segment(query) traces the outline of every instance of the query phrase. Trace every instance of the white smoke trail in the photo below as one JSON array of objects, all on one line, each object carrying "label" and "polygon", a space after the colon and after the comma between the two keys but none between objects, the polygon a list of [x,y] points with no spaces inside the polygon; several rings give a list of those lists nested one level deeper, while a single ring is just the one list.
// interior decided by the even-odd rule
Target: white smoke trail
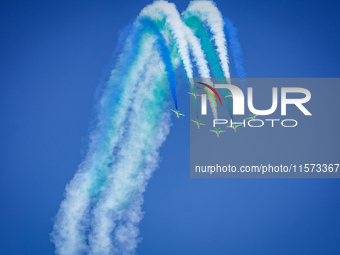
[{"label": "white smoke trail", "polygon": [[[104,167],[108,165],[106,158],[107,156],[111,157],[114,149],[123,136],[124,128],[123,124],[127,115],[128,110],[131,104],[132,99],[135,95],[133,92],[138,84],[138,81],[144,70],[145,65],[149,60],[152,55],[151,51],[155,39],[144,42],[141,46],[142,52],[137,61],[140,64],[132,67],[131,75],[126,74],[128,78],[125,80],[126,88],[121,98],[121,104],[117,112],[114,122],[117,127],[115,131],[106,130],[102,131],[100,126],[92,137],[91,147],[86,159],[81,165],[79,171],[67,187],[65,198],[60,207],[54,228],[53,237],[56,246],[57,254],[68,255],[80,254],[87,249],[86,240],[86,230],[89,225],[89,208],[91,201],[91,194],[89,194],[89,190],[95,181],[96,168],[100,167]],[[98,148],[96,144],[100,132],[106,132],[108,135],[108,145],[103,148]],[[98,163],[104,162],[105,163],[98,166]],[[102,106],[106,102],[101,102]]]},{"label": "white smoke trail", "polygon": [[197,13],[201,18],[209,27],[213,35],[214,40],[220,60],[221,65],[225,78],[229,79],[230,77],[229,65],[226,42],[224,31],[224,24],[222,16],[220,12],[212,1],[192,1],[189,5],[186,11],[188,12]]},{"label": "white smoke trail", "polygon": [[[198,69],[200,77],[205,78],[207,84],[212,85],[212,83],[207,61],[205,57],[204,51],[203,51],[200,43],[197,37],[194,35],[192,30],[184,24],[183,27],[185,31],[186,37],[190,47],[191,47],[193,56],[194,56],[194,60],[197,64]],[[215,119],[218,119],[217,110],[217,108],[214,101],[211,97],[208,97],[209,102]],[[212,95],[214,96],[213,92]]]},{"label": "white smoke trail", "polygon": [[[74,255],[88,253],[95,255],[118,254],[130,254],[134,252],[138,242],[139,231],[137,226],[142,217],[141,206],[143,202],[143,194],[148,180],[158,164],[158,151],[169,131],[170,121],[169,113],[165,112],[168,89],[164,83],[166,79],[165,68],[156,44],[156,37],[141,33],[141,42],[137,44],[132,40],[127,42],[126,51],[135,54],[134,60],[125,68],[114,70],[107,88],[100,102],[100,106],[103,110],[100,114],[98,127],[91,136],[91,140],[89,152],[75,176],[66,189],[65,199],[61,204],[56,220],[52,236],[55,242],[57,255]],[[192,32],[182,21],[175,5],[164,1],[159,1],[143,9],[139,17],[147,16],[153,19],[160,19],[165,18],[166,25],[175,41],[188,78],[192,81],[193,75],[193,70],[189,52],[191,51],[201,77],[208,78],[210,74],[207,62],[198,38]],[[212,17],[215,11],[202,11],[201,13],[211,28],[225,75],[229,78],[229,69],[223,66],[228,64],[225,42],[218,42],[219,38],[225,34],[217,28],[212,28],[218,20]],[[121,93],[117,102],[113,102],[115,90],[117,86]],[[212,99],[211,102],[214,117],[217,118],[217,111]],[[176,56],[172,61],[176,67],[179,61]],[[123,59],[127,56],[122,54],[119,58]],[[133,26],[138,26],[138,19]],[[136,47],[141,50],[135,52]]]},{"label": "white smoke trail", "polygon": [[[157,165],[158,149],[161,144],[164,140],[169,130],[169,116],[165,115],[166,116],[161,122],[160,128],[155,138],[153,132],[153,123],[148,121],[148,115],[153,114],[143,107],[145,100],[157,100],[150,97],[150,91],[156,89],[154,79],[159,79],[159,74],[164,74],[164,66],[157,51],[152,50],[153,54],[148,70],[144,78],[139,81],[140,87],[131,110],[129,130],[117,156],[120,160],[112,168],[111,174],[108,178],[108,184],[96,206],[93,213],[94,220],[90,242],[91,244],[91,254],[97,255],[116,254],[129,254],[136,248],[137,242],[138,230],[137,225],[142,217],[141,211],[142,195],[148,180]],[[148,153],[147,160],[141,171],[141,159],[145,150],[148,146],[152,147]]]},{"label": "white smoke trail", "polygon": [[[175,5],[166,1],[158,1],[144,8],[141,12],[140,17],[147,16],[153,19],[161,19],[165,17],[170,30],[178,45],[179,52],[181,57],[188,77],[192,87],[193,85],[192,81],[193,75],[192,66],[191,62],[188,48],[191,47],[193,55],[198,67],[199,72],[201,77],[207,78],[211,77],[207,62],[205,58],[205,55],[196,36],[193,33],[184,23],[181,19],[179,12],[177,10]],[[218,119],[217,112],[217,108],[212,98],[208,97],[209,102],[215,119]],[[208,81],[208,83],[212,83]]]},{"label": "white smoke trail", "polygon": [[140,17],[145,16],[150,17],[154,19],[160,19],[164,16],[166,19],[166,23],[170,30],[178,45],[178,49],[186,72],[189,79],[193,78],[192,64],[191,63],[190,58],[187,41],[186,42],[185,34],[183,26],[184,25],[182,21],[179,13],[176,8],[174,4],[164,1],[157,1],[143,9],[140,14]]}]

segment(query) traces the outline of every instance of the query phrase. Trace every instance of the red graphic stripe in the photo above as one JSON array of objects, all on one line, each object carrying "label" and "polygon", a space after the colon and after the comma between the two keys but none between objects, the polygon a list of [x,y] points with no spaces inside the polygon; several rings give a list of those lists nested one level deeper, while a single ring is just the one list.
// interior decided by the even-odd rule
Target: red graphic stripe
[{"label": "red graphic stripe", "polygon": [[222,102],[220,97],[216,90],[212,87],[211,86],[201,82],[197,82],[207,87],[215,93],[219,100],[221,105],[222,105]]}]

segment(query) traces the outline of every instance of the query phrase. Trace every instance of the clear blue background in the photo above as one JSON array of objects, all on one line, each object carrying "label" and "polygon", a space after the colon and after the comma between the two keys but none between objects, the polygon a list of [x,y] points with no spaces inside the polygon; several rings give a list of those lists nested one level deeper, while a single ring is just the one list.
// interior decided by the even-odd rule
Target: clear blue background
[{"label": "clear blue background", "polygon": [[[105,82],[114,59],[114,52],[119,30],[131,21],[149,1],[2,1],[0,8],[1,27],[0,70],[0,150],[1,156],[0,201],[1,207],[0,230],[0,254],[45,254],[53,254],[53,247],[49,239],[54,217],[62,200],[65,186],[73,176],[87,149],[89,130],[93,125],[95,97],[98,87]],[[198,180],[189,178],[189,145],[188,122],[176,120],[170,135],[161,150],[162,161],[148,187],[143,208],[146,213],[140,227],[143,240],[137,250],[141,254],[340,254],[340,221],[340,184],[339,180],[247,180]],[[335,0],[329,1],[287,1],[250,0],[222,1],[216,3],[223,14],[233,20],[239,29],[240,39],[244,53],[244,64],[248,77],[340,77],[340,32],[339,2]],[[189,103],[183,88],[179,101],[187,111]],[[186,9],[187,1],[176,1],[179,11]]]}]

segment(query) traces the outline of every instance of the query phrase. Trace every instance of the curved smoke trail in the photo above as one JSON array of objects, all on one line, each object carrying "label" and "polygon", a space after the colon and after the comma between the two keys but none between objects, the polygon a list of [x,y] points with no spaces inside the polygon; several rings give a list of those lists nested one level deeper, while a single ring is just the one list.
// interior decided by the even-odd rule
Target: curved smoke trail
[{"label": "curved smoke trail", "polygon": [[146,18],[142,18],[138,21],[143,25],[144,28],[150,28],[153,33],[157,36],[157,42],[163,61],[164,62],[168,81],[170,84],[171,93],[173,98],[174,104],[176,109],[178,109],[177,96],[175,78],[175,76],[171,59],[170,52],[166,44],[165,38],[163,36],[159,30],[156,24],[149,18],[144,17]]},{"label": "curved smoke trail", "polygon": [[237,75],[238,78],[241,78],[241,84],[244,91],[246,91],[246,84],[244,79],[242,79],[242,78],[246,78],[246,74],[243,65],[243,54],[241,46],[239,42],[238,33],[238,31],[231,20],[227,18],[223,17],[224,22],[225,32],[229,44],[228,44],[230,49],[233,62]]},{"label": "curved smoke trail", "polygon": [[213,44],[211,41],[211,37],[209,33],[205,27],[199,16],[198,16],[193,13],[187,12],[185,12],[183,18],[184,21],[187,26],[190,27],[196,36],[200,39],[202,47],[206,55],[212,73],[214,78],[220,78],[224,77],[222,70],[220,66],[220,63]]},{"label": "curved smoke trail", "polygon": [[[64,199],[57,214],[52,235],[57,254],[66,255],[89,254],[97,255],[120,254],[133,254],[139,241],[138,225],[143,215],[141,208],[143,201],[143,193],[150,178],[158,163],[158,152],[170,129],[169,103],[168,99],[171,93],[174,105],[177,109],[177,97],[174,70],[182,63],[192,91],[196,88],[192,82],[194,64],[200,76],[209,79],[211,74],[230,79],[226,43],[223,30],[223,21],[217,8],[210,1],[193,2],[189,7],[190,12],[197,13],[198,22],[207,25],[215,45],[210,42],[209,32],[201,29],[199,34],[189,23],[184,23],[174,4],[163,1],[158,1],[144,8],[129,29],[127,39],[99,103],[98,125],[91,135],[89,151],[71,182],[67,185]],[[216,105],[212,99],[212,113],[217,117]]]},{"label": "curved smoke trail", "polygon": [[159,1],[152,4],[146,7],[142,10],[139,17],[147,16],[157,20],[157,19],[161,19],[165,18],[166,26],[168,26],[171,33],[175,39],[178,49],[180,55],[184,66],[185,71],[189,79],[193,79],[193,73],[192,66],[189,53],[188,44],[186,39],[182,21],[180,15],[177,10],[173,3],[169,3],[165,1]]},{"label": "curved smoke trail", "polygon": [[[190,47],[194,56],[194,60],[197,64],[201,77],[208,78],[210,77],[209,73],[209,69],[206,62],[204,54],[202,50],[198,39],[194,35],[190,29],[185,25],[180,16],[174,4],[163,1],[159,1],[147,7],[142,10],[140,15],[141,17],[146,16],[150,17],[156,20],[160,20],[165,18],[165,24],[169,29],[177,45],[184,67],[187,76],[191,86],[191,91],[194,91],[194,87],[192,82],[193,78],[193,73],[189,50]],[[212,100],[209,100],[212,111],[215,119],[217,117],[217,110]],[[196,101],[194,104],[197,117],[198,115],[198,107]]]},{"label": "curved smoke trail", "polygon": [[[220,38],[225,36],[220,27],[224,25],[221,14],[214,4],[212,2],[202,1],[197,1],[190,4],[186,12],[184,12],[184,21],[194,32],[201,40],[203,49],[207,56],[208,61],[212,70],[213,78],[226,78],[228,83],[230,83],[230,79],[229,66],[222,71],[223,63],[228,63],[227,55],[227,48],[225,40],[220,42]],[[221,89],[221,93],[223,97],[226,107],[231,118],[233,118],[232,111],[232,106],[230,97],[228,97],[229,91],[225,89]],[[220,54],[220,60],[218,57],[211,39],[214,39],[217,50]],[[223,84],[226,79],[222,79]]]},{"label": "curved smoke trail", "polygon": [[56,220],[52,234],[56,247],[57,254],[81,254],[87,250],[87,237],[86,233],[90,225],[89,213],[90,207],[103,190],[105,190],[107,183],[107,177],[110,173],[112,167],[118,159],[115,152],[119,150],[119,146],[125,135],[126,130],[128,126],[130,108],[135,98],[135,91],[139,85],[139,81],[150,58],[155,38],[145,35],[138,40],[136,39],[139,34],[137,29],[137,33],[132,35],[128,41],[125,50],[122,54],[115,70],[113,71],[105,92],[100,102],[100,110],[98,118],[98,125],[91,137],[90,148],[85,160],[80,166],[78,171],[75,176],[66,189],[66,196],[60,207]]},{"label": "curved smoke trail", "polygon": [[229,79],[230,75],[229,69],[228,60],[226,41],[223,28],[224,26],[222,15],[213,2],[207,1],[192,1],[189,5],[186,12],[195,13],[200,16],[201,20],[207,24],[209,28],[212,33],[214,42],[215,42],[217,52],[220,60],[220,64],[224,75],[224,78]]}]

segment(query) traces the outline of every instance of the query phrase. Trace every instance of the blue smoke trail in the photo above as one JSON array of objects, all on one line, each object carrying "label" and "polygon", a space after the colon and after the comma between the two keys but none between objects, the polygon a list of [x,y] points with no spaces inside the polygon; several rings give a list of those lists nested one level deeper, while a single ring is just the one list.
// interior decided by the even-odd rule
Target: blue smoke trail
[{"label": "blue smoke trail", "polygon": [[[225,76],[229,76],[229,68],[224,36],[221,23],[211,22],[210,26],[217,48],[217,54],[213,54],[213,46],[207,37],[203,40],[207,47],[200,45],[199,34],[195,36],[192,30],[185,25],[174,5],[164,1],[158,1],[144,8],[141,13],[123,35],[127,38],[98,104],[98,123],[95,130],[91,133],[89,151],[72,180],[66,187],[65,198],[61,204],[55,221],[52,237],[56,247],[56,253],[62,255],[76,255],[85,254],[98,255],[121,254],[134,254],[139,240],[138,225],[142,218],[143,193],[159,161],[159,148],[165,140],[171,126],[168,99],[171,95],[177,110],[177,99],[174,69],[182,62],[188,80],[192,78],[192,64],[189,52],[194,56],[194,62],[202,74],[209,74],[209,69],[205,59],[205,51],[208,50],[209,60],[217,74],[221,69]],[[201,1],[210,11],[205,19],[212,22],[218,10],[210,1]],[[195,91],[195,87],[190,84],[191,91]],[[204,20],[198,20],[202,25]],[[200,5],[193,6],[199,9]]]},{"label": "blue smoke trail", "polygon": [[174,72],[172,63],[170,53],[165,40],[154,21],[149,18],[144,17],[139,20],[142,23],[146,29],[149,28],[151,29],[153,33],[157,36],[157,43],[159,47],[162,58],[164,62],[167,75],[168,81],[170,85],[171,93],[173,98],[174,104],[176,109],[178,109],[177,96],[175,78],[175,74]]},{"label": "blue smoke trail", "polygon": [[[203,22],[200,20],[199,15],[189,12],[184,14],[184,21],[194,32],[196,36],[200,38],[203,50],[204,50],[214,78],[222,78],[225,77],[219,64],[219,60],[212,41],[212,34],[210,30],[204,26]],[[225,96],[229,96],[229,91],[225,89],[220,89],[221,93],[227,110],[230,117],[233,119],[231,98]],[[224,83],[224,79],[219,79],[223,81]]]},{"label": "blue smoke trail", "polygon": [[227,39],[228,43],[229,42],[228,46],[231,52],[231,55],[233,59],[233,62],[237,75],[238,78],[241,78],[241,84],[244,91],[246,91],[246,84],[244,79],[242,79],[242,78],[246,78],[246,74],[243,65],[243,54],[241,46],[239,42],[238,31],[231,20],[225,17],[223,17],[224,23],[224,28]]}]

